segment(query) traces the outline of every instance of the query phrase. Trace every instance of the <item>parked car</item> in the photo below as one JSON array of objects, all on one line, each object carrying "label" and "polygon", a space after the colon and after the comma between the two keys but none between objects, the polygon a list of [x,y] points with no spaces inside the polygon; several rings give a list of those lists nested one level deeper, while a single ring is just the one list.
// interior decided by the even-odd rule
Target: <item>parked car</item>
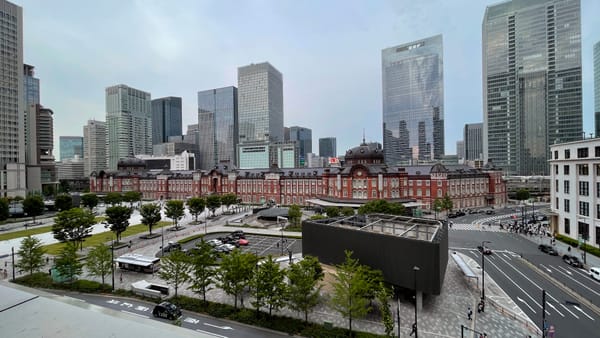
[{"label": "parked car", "polygon": [[165,318],[171,320],[177,319],[182,316],[181,309],[177,306],[169,302],[162,302],[154,307],[152,313],[154,317],[158,317]]},{"label": "parked car", "polygon": [[172,242],[167,242],[169,243],[165,246],[163,251],[166,253],[171,252],[177,250],[181,250],[181,245],[180,243]]},{"label": "parked car", "polygon": [[490,209],[489,209],[484,212],[488,215],[495,214],[495,211]]},{"label": "parked car", "polygon": [[243,238],[240,238],[237,243],[238,243],[239,246],[247,246],[249,243],[249,241]]},{"label": "parked car", "polygon": [[235,249],[235,246],[231,244],[226,243],[221,245],[220,245],[215,248],[215,252],[219,254],[222,253],[228,254],[229,253]]},{"label": "parked car", "polygon": [[207,241],[208,244],[213,247],[216,247],[224,243],[218,239],[211,239]]},{"label": "parked car", "polygon": [[554,249],[552,246],[545,244],[540,244],[538,247],[538,249],[550,255],[552,255],[557,256],[558,254]]},{"label": "parked car", "polygon": [[492,250],[490,248],[481,246],[478,246],[477,249],[485,255],[489,255],[492,254]]},{"label": "parked car", "polygon": [[568,264],[574,267],[581,268],[583,267],[583,265],[577,256],[576,256],[565,254],[563,257],[563,261]]},{"label": "parked car", "polygon": [[591,267],[588,273],[589,273],[590,277],[598,281],[600,281],[600,267]]}]

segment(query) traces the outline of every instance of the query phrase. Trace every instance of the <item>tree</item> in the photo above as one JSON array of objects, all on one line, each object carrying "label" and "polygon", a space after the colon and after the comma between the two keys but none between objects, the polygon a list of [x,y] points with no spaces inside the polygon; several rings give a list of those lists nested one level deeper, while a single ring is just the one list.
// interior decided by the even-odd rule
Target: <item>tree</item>
[{"label": "tree", "polygon": [[435,219],[437,219],[438,212],[442,210],[443,210],[443,202],[441,199],[437,198],[436,198],[433,203],[433,207],[435,214]]},{"label": "tree", "polygon": [[55,208],[59,211],[63,211],[71,209],[73,206],[73,201],[71,196],[67,194],[59,194],[55,199]]},{"label": "tree", "polygon": [[215,215],[215,211],[220,207],[222,203],[221,200],[221,196],[217,195],[209,195],[206,199],[206,205],[208,209],[212,212],[213,216]]},{"label": "tree", "polygon": [[391,297],[391,292],[390,288],[385,285],[383,281],[379,285],[376,292],[376,298],[377,298],[382,316],[382,321],[384,325],[385,331],[387,336],[392,336],[394,328],[394,320],[390,308],[389,300]]},{"label": "tree", "polygon": [[187,204],[189,211],[195,218],[196,224],[198,221],[198,216],[204,211],[206,206],[206,200],[200,197],[192,197],[187,200]]},{"label": "tree", "polygon": [[172,219],[174,225],[177,230],[178,227],[178,221],[183,217],[184,213],[184,205],[182,200],[170,200],[166,202],[165,212],[166,216]]},{"label": "tree", "polygon": [[110,192],[105,196],[104,200],[106,204],[111,204],[109,205],[114,206],[120,204],[122,201],[122,197],[121,193],[117,192]]},{"label": "tree", "polygon": [[123,194],[122,198],[124,202],[130,203],[130,208],[133,208],[133,203],[141,200],[141,193],[137,191],[128,191]]},{"label": "tree", "polygon": [[310,256],[305,256],[303,260],[298,263],[291,264],[287,272],[287,276],[289,281],[289,285],[287,289],[287,297],[289,307],[296,311],[303,312],[305,317],[305,322],[308,322],[308,312],[318,304],[320,291],[322,287],[319,283],[324,278],[322,268],[317,258]]},{"label": "tree", "polygon": [[66,180],[60,180],[59,190],[61,193],[65,193],[65,194],[70,192],[70,185],[68,181]]},{"label": "tree", "polygon": [[204,303],[206,300],[206,292],[210,290],[210,285],[214,282],[214,278],[216,273],[212,266],[216,263],[216,258],[214,255],[212,247],[202,239],[200,243],[195,246],[197,247],[191,250],[192,254],[190,261],[191,261],[192,269],[194,277],[191,284],[190,289],[194,292],[202,295]]},{"label": "tree", "polygon": [[76,243],[68,242],[63,248],[60,253],[55,265],[57,270],[61,276],[66,277],[68,281],[74,281],[76,277],[82,273],[83,269],[83,264],[79,262],[76,252],[77,248]]},{"label": "tree", "polygon": [[530,193],[528,189],[522,188],[516,192],[516,199],[520,201],[528,200],[530,197]]},{"label": "tree", "polygon": [[277,310],[284,305],[286,286],[284,282],[284,279],[286,272],[280,268],[279,264],[273,260],[273,258],[270,254],[267,259],[257,266],[250,281],[251,288],[255,291],[255,302],[252,303],[255,307],[258,315],[260,307],[267,306],[269,310],[269,317],[272,317],[272,310],[278,311]]},{"label": "tree", "polygon": [[150,235],[152,234],[152,229],[162,218],[160,206],[156,204],[143,204],[140,210],[140,215],[142,216],[141,223],[148,226]]},{"label": "tree", "polygon": [[350,207],[343,207],[341,210],[341,214],[348,217],[349,216],[353,216],[355,213],[354,209]]},{"label": "tree", "polygon": [[126,230],[129,225],[129,219],[131,215],[131,211],[128,207],[120,206],[113,206],[106,209],[106,222],[110,228],[111,231],[115,233],[118,242],[121,238],[121,234]]},{"label": "tree", "polygon": [[105,276],[109,274],[111,271],[112,256],[111,249],[107,246],[103,244],[99,244],[90,250],[87,256],[86,266],[89,274],[93,276],[101,277],[103,285],[105,282]]},{"label": "tree", "polygon": [[369,285],[362,273],[363,271],[357,259],[352,259],[352,251],[345,251],[346,258],[344,263],[338,265],[336,274],[334,275],[335,281],[333,285],[334,290],[331,301],[332,307],[341,314],[344,318],[348,318],[350,335],[352,335],[352,320],[355,318],[364,318],[370,309],[368,305],[369,301],[364,296],[367,292]]},{"label": "tree", "polygon": [[226,206],[227,210],[229,210],[229,206],[237,203],[238,198],[236,197],[238,196],[232,193],[230,193],[222,196],[221,199],[222,204]]},{"label": "tree", "polygon": [[443,211],[451,211],[453,208],[453,202],[451,198],[446,194],[442,200],[441,205]]},{"label": "tree", "polygon": [[293,226],[297,226],[300,225],[301,218],[302,214],[301,210],[299,206],[295,204],[294,204],[289,207],[288,212],[288,219]]},{"label": "tree", "polygon": [[99,200],[97,195],[93,193],[87,193],[89,194],[82,195],[81,200],[82,205],[87,208],[91,210],[98,205]]},{"label": "tree", "polygon": [[45,252],[42,246],[40,239],[31,236],[27,236],[21,241],[21,245],[17,253],[20,259],[15,265],[19,270],[28,271],[30,275],[35,271],[39,271],[44,265],[43,256]]},{"label": "tree", "polygon": [[0,198],[0,221],[2,221],[8,219],[10,215],[9,212],[9,203],[7,199],[5,198]]},{"label": "tree", "polygon": [[52,227],[52,231],[54,235],[54,238],[62,242],[72,241],[79,244],[82,250],[84,240],[92,232],[92,227],[95,223],[95,218],[91,211],[78,208],[73,208],[69,210],[61,211],[54,220],[54,224]]},{"label": "tree", "polygon": [[379,213],[397,215],[403,215],[405,212],[405,208],[403,204],[397,203],[391,203],[385,200],[372,200],[359,207],[358,212],[360,214],[364,214]]},{"label": "tree", "polygon": [[340,216],[340,209],[337,207],[326,207],[325,210],[327,217],[331,218]]},{"label": "tree", "polygon": [[255,255],[248,253],[242,253],[239,249],[234,249],[230,254],[223,257],[216,273],[217,286],[222,289],[226,294],[234,296],[234,306],[237,310],[237,299],[241,296],[244,289],[247,286],[252,275],[252,271],[257,260]]},{"label": "tree", "polygon": [[44,211],[45,207],[44,202],[41,196],[37,195],[29,195],[23,202],[23,210],[27,215],[32,217],[34,225],[36,222],[36,217],[42,215]]},{"label": "tree", "polygon": [[175,290],[175,296],[177,296],[179,286],[189,280],[191,267],[188,256],[180,250],[175,250],[167,256],[163,256],[161,260],[161,268],[157,274],[168,284],[173,286]]}]

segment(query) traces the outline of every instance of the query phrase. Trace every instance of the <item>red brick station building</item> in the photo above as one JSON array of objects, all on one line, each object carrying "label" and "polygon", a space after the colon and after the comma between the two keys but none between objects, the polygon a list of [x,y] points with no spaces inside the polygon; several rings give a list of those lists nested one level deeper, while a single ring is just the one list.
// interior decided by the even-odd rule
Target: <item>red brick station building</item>
[{"label": "red brick station building", "polygon": [[276,166],[265,169],[239,169],[222,164],[209,171],[148,171],[143,160],[132,158],[121,159],[117,171],[91,172],[90,191],[99,194],[115,192],[140,191],[143,199],[186,199],[193,196],[234,193],[245,203],[258,204],[271,200],[280,205],[345,205],[356,206],[375,199],[384,199],[391,201],[411,202],[423,209],[431,209],[435,198],[442,198],[447,194],[453,201],[454,209],[500,206],[507,202],[506,185],[502,177],[502,171],[489,163],[479,170],[465,165],[444,165],[440,163],[425,165],[403,166],[389,166],[384,163],[383,149],[377,144],[364,143],[345,152],[345,162],[339,167],[281,169]]}]

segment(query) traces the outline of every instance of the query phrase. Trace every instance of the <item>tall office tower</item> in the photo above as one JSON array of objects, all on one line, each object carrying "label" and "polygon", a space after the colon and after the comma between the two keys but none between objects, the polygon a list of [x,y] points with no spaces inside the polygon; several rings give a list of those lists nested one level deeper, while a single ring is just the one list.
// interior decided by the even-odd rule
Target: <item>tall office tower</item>
[{"label": "tall office tower", "polygon": [[441,159],[444,154],[444,127],[443,62],[443,51],[442,34],[382,50],[383,124],[383,141],[385,161],[390,164],[405,164],[417,160],[424,160]]},{"label": "tall office tower", "polygon": [[456,149],[457,157],[459,160],[464,160],[465,158],[465,148],[464,144],[465,144],[464,140],[460,140],[456,142]]},{"label": "tall office tower", "polygon": [[482,38],[483,62],[484,160],[490,160],[510,174],[522,175],[549,174],[549,145],[582,139],[582,81],[580,0],[514,0],[487,7],[484,17]]},{"label": "tall office tower", "polygon": [[179,97],[165,97],[152,100],[151,102],[152,110],[152,145],[169,142],[169,136],[182,136],[182,99]]},{"label": "tall office tower", "polygon": [[290,141],[290,128],[288,127],[284,127],[284,141],[286,142]]},{"label": "tall office tower", "polygon": [[79,136],[59,136],[60,160],[63,161],[68,159],[72,159],[76,156],[83,159],[83,137]]},{"label": "tall office tower", "polygon": [[0,128],[0,197],[25,196],[26,192],[24,113],[26,108],[24,104],[23,55],[23,31],[22,8],[4,0],[0,0],[0,32],[3,42],[0,46],[0,58],[2,66],[2,81],[0,81],[0,121],[2,121]]},{"label": "tall office tower", "polygon": [[152,121],[151,98],[150,93],[139,90],[121,84],[106,88],[106,120],[108,135],[108,167],[112,170],[116,170],[119,159],[128,157],[132,157],[139,154],[152,154]]},{"label": "tall office tower", "polygon": [[595,105],[594,103],[595,111],[595,137],[600,137],[600,42],[597,42],[594,46],[593,50],[594,58],[594,99]]},{"label": "tall office tower", "polygon": [[34,66],[26,64],[23,65],[24,85],[24,90],[25,110],[32,104],[40,104],[40,83],[38,78],[34,77],[35,75]]},{"label": "tall office tower", "polygon": [[334,137],[326,137],[324,138],[319,138],[319,156],[324,158],[331,157],[337,157],[337,153],[336,138]]},{"label": "tall office tower", "polygon": [[220,163],[236,164],[236,152],[238,136],[238,104],[237,97],[238,93],[237,88],[232,86],[198,92],[198,155],[200,158],[200,165],[199,169],[207,170],[213,168]]},{"label": "tall office tower", "polygon": [[300,166],[304,166],[307,158],[307,154],[312,152],[312,129],[297,126],[293,126],[289,128],[289,141],[296,142],[299,148],[299,160]]},{"label": "tall office tower", "polygon": [[464,156],[465,160],[483,160],[483,123],[474,123],[472,124],[465,124],[464,129],[463,135],[464,147]]},{"label": "tall office tower", "polygon": [[54,140],[53,127],[53,111],[38,104],[32,104],[27,111],[27,124],[26,128],[27,132],[26,136],[27,140],[26,158],[27,170],[27,190],[30,192],[42,192],[45,185],[53,185],[58,183],[56,174],[55,159],[53,155],[53,144]]},{"label": "tall office tower", "polygon": [[239,143],[261,141],[284,142],[283,109],[283,93],[282,74],[275,68],[267,62],[257,64],[253,64],[238,68],[238,91]]},{"label": "tall office tower", "polygon": [[84,170],[84,174],[87,178],[94,171],[98,172],[107,169],[107,130],[106,123],[102,121],[88,120],[87,125],[83,126],[83,148]]}]

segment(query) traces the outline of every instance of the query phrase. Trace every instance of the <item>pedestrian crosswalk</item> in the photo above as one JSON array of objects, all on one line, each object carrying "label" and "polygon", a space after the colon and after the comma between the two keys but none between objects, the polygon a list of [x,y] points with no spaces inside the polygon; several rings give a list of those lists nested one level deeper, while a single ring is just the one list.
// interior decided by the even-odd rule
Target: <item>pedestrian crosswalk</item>
[{"label": "pedestrian crosswalk", "polygon": [[450,230],[460,230],[481,231],[500,232],[504,232],[505,230],[500,229],[500,227],[496,225],[492,225],[490,226],[477,223],[475,224],[455,223],[451,226]]}]

